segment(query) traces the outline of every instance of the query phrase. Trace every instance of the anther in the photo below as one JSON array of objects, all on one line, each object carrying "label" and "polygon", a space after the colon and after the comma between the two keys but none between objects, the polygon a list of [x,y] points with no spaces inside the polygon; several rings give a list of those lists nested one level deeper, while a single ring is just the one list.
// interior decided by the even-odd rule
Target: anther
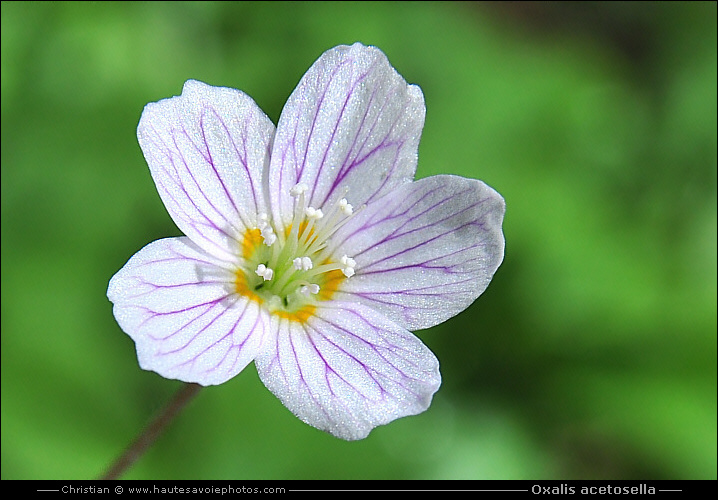
[{"label": "anther", "polygon": [[356,263],[354,259],[344,255],[340,260],[343,267],[342,270],[343,274],[347,277],[354,276],[355,272]]},{"label": "anther", "polygon": [[298,183],[293,187],[289,191],[291,196],[296,197],[302,194],[308,190],[308,186],[302,183]]},{"label": "anther", "polygon": [[256,274],[264,279],[264,281],[268,281],[272,279],[273,278],[274,272],[272,269],[267,267],[263,264],[259,264],[255,272]]},{"label": "anther", "polygon": [[272,227],[265,223],[264,227],[260,227],[260,232],[265,244],[268,246],[270,246],[278,239]]},{"label": "anther", "polygon": [[306,257],[298,257],[293,260],[293,265],[295,269],[307,271],[313,268],[313,263],[310,258],[305,256]]},{"label": "anther", "polygon": [[300,292],[306,296],[308,296],[311,294],[318,294],[320,287],[316,284],[312,284],[308,285],[305,285],[300,288]]},{"label": "anther", "polygon": [[339,205],[342,212],[343,213],[348,216],[352,214],[353,210],[353,208],[351,204],[349,204],[345,198],[343,198],[339,201]]},{"label": "anther", "polygon": [[307,207],[305,211],[306,216],[311,219],[317,220],[322,218],[324,215],[321,209],[316,209],[312,207]]}]

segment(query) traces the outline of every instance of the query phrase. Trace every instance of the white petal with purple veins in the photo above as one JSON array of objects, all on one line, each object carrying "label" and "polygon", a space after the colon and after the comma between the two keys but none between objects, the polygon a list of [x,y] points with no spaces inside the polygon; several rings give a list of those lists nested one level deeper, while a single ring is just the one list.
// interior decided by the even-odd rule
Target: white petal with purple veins
[{"label": "white petal with purple veins", "polygon": [[428,328],[446,320],[464,310],[485,290],[504,256],[504,239],[501,228],[505,207],[503,197],[480,181],[454,176],[443,175],[426,178],[401,187],[357,214],[337,233],[335,243],[346,252],[351,251],[357,263],[356,274],[342,284],[343,300],[355,300],[381,311],[409,330]]},{"label": "white petal with purple veins", "polygon": [[184,85],[182,95],[148,104],[144,109],[138,128],[138,138],[161,198],[178,227],[199,246],[217,257],[231,260],[235,239],[245,228],[255,226],[257,213],[267,211],[262,184],[262,177],[269,161],[269,150],[275,129],[272,123],[250,97],[237,90],[211,86],[190,79]]},{"label": "white petal with purple veins", "polygon": [[269,187],[274,217],[289,222],[294,204],[289,190],[299,182],[308,186],[308,204],[315,208],[345,198],[356,207],[379,197],[399,185],[412,180],[416,169],[418,145],[424,122],[425,110],[423,95],[418,86],[408,84],[394,69],[379,49],[356,44],[352,46],[339,46],[324,53],[306,73],[289,99],[280,117],[270,165]]},{"label": "white petal with purple veins", "polygon": [[381,314],[360,304],[335,302],[329,307],[319,307],[314,315],[304,323],[273,317],[271,331],[256,362],[259,375],[266,386],[294,413],[306,423],[344,439],[363,439],[374,427],[388,423],[398,418],[422,412],[428,407],[441,382],[438,361],[431,351],[415,336]]},{"label": "white petal with purple veins", "polygon": [[259,308],[257,303],[234,293],[233,274],[222,261],[209,256],[186,237],[158,240],[146,246],[131,258],[109,283],[108,297],[114,304],[114,314],[121,327],[135,342],[140,366],[144,369],[154,371],[165,377],[207,385],[220,384],[239,373],[255,356],[261,344],[267,322],[267,313]]}]

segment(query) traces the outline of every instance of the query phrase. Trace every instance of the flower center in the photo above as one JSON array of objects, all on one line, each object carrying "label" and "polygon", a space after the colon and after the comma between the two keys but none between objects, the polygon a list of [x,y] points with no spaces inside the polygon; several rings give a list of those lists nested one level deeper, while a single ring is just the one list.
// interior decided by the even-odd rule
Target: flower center
[{"label": "flower center", "polygon": [[356,262],[346,254],[337,259],[330,238],[352,216],[353,208],[344,198],[329,208],[326,215],[323,210],[306,205],[305,193],[307,188],[304,184],[297,184],[289,192],[295,199],[293,220],[288,227],[276,227],[266,214],[259,214],[257,227],[246,230],[241,243],[240,265],[236,272],[235,288],[237,292],[261,303],[271,312],[288,319],[303,322],[313,315],[317,302],[329,300],[343,280],[354,275]]}]

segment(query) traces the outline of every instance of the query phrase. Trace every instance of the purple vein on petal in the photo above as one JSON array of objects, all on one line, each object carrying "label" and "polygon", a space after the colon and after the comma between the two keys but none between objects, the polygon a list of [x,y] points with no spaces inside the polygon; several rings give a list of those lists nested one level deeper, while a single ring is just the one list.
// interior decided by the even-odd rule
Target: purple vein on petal
[{"label": "purple vein on petal", "polygon": [[[327,371],[333,373],[336,377],[344,382],[356,392],[364,397],[361,390],[331,367],[322,351],[314,340],[308,333],[307,337],[324,364],[325,368],[325,379],[332,395],[336,395],[332,387],[332,384],[327,376]],[[369,377],[375,382],[381,393],[385,393],[385,391],[381,384],[369,371],[365,364],[358,359],[353,355],[325,336],[318,330],[314,329],[315,332],[327,342],[362,366]],[[375,348],[370,345],[373,350]]]},{"label": "purple vein on petal", "polygon": [[[347,329],[334,322],[323,318],[318,318],[325,323],[333,327],[347,335],[354,338],[362,343],[372,350],[388,365],[392,367],[394,372],[399,374],[400,379],[391,378],[385,374],[384,377],[389,381],[394,382],[403,387],[409,392],[415,395],[418,395],[403,384],[403,380],[412,379],[402,372],[378,350],[378,347],[383,347],[390,350],[408,364],[420,370],[419,366],[408,358],[403,356],[398,356],[399,352],[407,352],[407,350],[395,344],[391,344],[391,347],[382,346],[378,346],[369,342]],[[339,345],[328,338],[317,329],[315,329],[325,340],[333,345],[339,350],[359,363],[365,370],[372,380],[376,382],[382,393],[387,393],[382,385],[370,372],[379,373],[374,369],[367,367],[367,365],[348,352]],[[365,318],[352,310],[346,310],[347,313],[352,314],[371,327],[380,331],[380,329],[371,323]]]},{"label": "purple vein on petal", "polygon": [[[369,345],[375,352],[377,345],[369,343],[368,341],[349,330],[332,321],[321,318],[322,321],[340,330],[346,334],[356,339],[365,344]],[[344,311],[357,317],[362,321],[377,330],[380,330],[380,328],[369,322],[365,317],[360,315],[359,313],[352,309],[347,309]],[[408,350],[400,346],[394,344],[390,344],[386,346],[381,346],[395,353],[402,352],[409,352]],[[412,362],[407,358],[401,357],[406,361],[413,366],[418,368],[417,364]],[[384,360],[388,362],[384,357],[380,355]]]},{"label": "purple vein on petal", "polygon": [[[237,230],[234,221],[229,220],[215,205],[205,192],[202,185],[196,178],[192,170],[189,166],[184,156],[180,153],[181,158],[189,177],[197,188],[202,197],[218,216],[226,222],[227,226]],[[218,230],[230,236],[223,230],[215,225],[213,221],[206,216],[202,210],[195,204],[192,196],[186,191],[182,182],[180,181],[180,185],[187,198],[208,221]],[[202,154],[198,145],[194,143],[185,129],[181,132],[200,155]],[[213,164],[209,163],[216,174],[226,193],[226,187],[216,171]],[[173,142],[178,151],[181,151],[177,143],[177,136],[173,134]]]},{"label": "purple vein on petal", "polygon": [[[456,228],[450,229],[445,232],[423,241],[413,246],[405,248],[395,253],[373,261],[362,269],[362,274],[368,275],[369,274],[385,272],[390,270],[367,271],[369,269],[383,262],[404,254],[413,252],[417,249],[430,244],[435,241],[440,239],[456,231],[475,224],[470,222]],[[425,264],[438,259],[440,257],[434,257],[420,263],[396,267],[390,269],[395,270],[404,268],[421,267],[432,267]],[[440,258],[451,256],[465,251],[474,248],[480,247],[482,245],[471,245],[452,252],[441,255]]]},{"label": "purple vein on petal", "polygon": [[[218,245],[216,241],[212,238],[208,237],[206,231],[199,229],[204,227],[213,229],[227,238],[231,238],[229,234],[221,228],[217,227],[212,221],[205,217],[207,223],[203,223],[197,221],[185,211],[181,210],[176,214],[180,217],[180,221],[184,222],[188,227],[194,230],[191,236],[192,241],[199,245],[203,242],[210,246],[215,248],[221,252],[226,254],[227,250],[222,246]],[[165,188],[160,181],[157,181],[158,186],[164,191],[165,195],[171,199],[179,209],[181,205],[175,198],[170,191]]]},{"label": "purple vein on petal", "polygon": [[[326,202],[331,193],[346,175],[351,168],[359,162],[354,161],[348,166],[350,157],[357,155],[364,147],[369,140],[373,135],[372,133],[381,114],[381,110],[376,116],[369,131],[366,135],[360,147],[355,151],[360,135],[358,132],[363,130],[365,126],[365,122],[374,101],[379,88],[375,87],[372,92],[360,122],[357,127],[352,144],[342,162],[342,166],[338,173],[334,183],[330,191],[325,198],[322,204]],[[323,161],[322,167],[325,165]]]},{"label": "purple vein on petal", "polygon": [[[307,380],[302,370],[302,365],[299,361],[299,357],[297,355],[297,351],[294,347],[294,336],[290,335],[289,338],[289,342],[292,347],[292,353],[294,353],[294,359],[297,364],[297,370],[299,370],[299,378],[307,389],[307,392],[314,402],[322,411],[328,418],[330,414],[324,409],[324,405],[321,403],[312,389],[310,384],[307,383]],[[305,335],[308,341],[311,343],[311,339],[307,331],[306,327],[302,326]]]},{"label": "purple vein on petal", "polygon": [[[382,182],[371,196],[367,199],[365,203],[370,203],[375,197],[381,193],[388,182],[392,179],[392,175],[396,169],[399,155],[404,145],[405,141],[399,140],[395,142],[387,141],[400,119],[404,118],[404,114],[398,114],[386,133],[383,140],[372,149],[367,152],[363,157],[355,159],[344,172],[340,172],[340,176],[332,187],[332,192],[337,186],[356,166],[360,165],[379,152],[388,148],[394,148],[394,155],[390,162],[391,166],[384,177]],[[361,151],[366,143],[373,135],[373,131],[381,116],[384,108],[391,101],[391,96],[387,96],[384,101],[382,108],[377,114],[374,122],[370,131],[362,145]],[[394,93],[397,93],[395,88]]]},{"label": "purple vein on petal", "polygon": [[[312,390],[310,384],[308,384],[304,376],[297,352],[297,351],[294,345],[294,339],[291,330],[288,326],[290,321],[282,319],[281,323],[287,324],[287,336],[293,355],[294,361],[295,361],[301,384],[305,387],[308,394],[314,402],[316,407],[331,421],[331,418],[329,414]],[[290,380],[286,377],[280,358],[279,362],[279,366],[285,380]],[[307,333],[305,328],[304,334]],[[281,331],[280,331],[278,336],[281,335]],[[280,353],[278,349],[276,353]]]},{"label": "purple vein on petal", "polygon": [[[297,116],[304,116],[306,105],[303,100],[296,100],[297,104],[297,108],[294,113],[292,127],[293,127],[291,140],[289,140],[280,153],[281,157],[281,165],[286,165],[287,159],[287,155],[286,150],[291,147],[292,153],[291,159],[294,163],[293,173],[295,174],[295,182],[300,180],[303,175],[307,160],[307,156],[310,151],[310,146],[323,106],[327,91],[341,66],[337,66],[333,71],[327,82],[324,86],[314,106],[310,128],[303,145],[303,153],[301,163],[299,159],[298,145],[299,141],[297,136],[299,128]],[[303,87],[311,87],[318,84],[321,73],[317,71],[315,83],[303,82]],[[280,187],[282,184],[282,180],[283,174],[286,168],[280,168]],[[306,91],[304,88],[297,90]],[[280,197],[284,194],[280,192]]]},{"label": "purple vein on petal", "polygon": [[133,294],[126,294],[125,298],[135,299],[137,298],[146,296],[155,293],[159,289],[164,289],[179,288],[188,286],[195,287],[198,285],[206,286],[215,285],[224,281],[207,282],[203,283],[191,283],[193,282],[186,283],[163,285],[156,284],[137,277],[135,283],[145,285],[152,288]]},{"label": "purple vein on petal", "polygon": [[[330,87],[334,77],[340,68],[338,67],[333,71],[332,75],[327,83],[318,99],[318,101],[315,107],[309,132],[306,137],[306,141],[304,145],[304,152],[301,164],[296,166],[296,176],[297,180],[301,180],[307,161],[307,156],[310,150],[310,146],[319,117],[322,113],[324,101],[329,87]],[[336,132],[336,125],[334,129]]]},{"label": "purple vein on petal", "polygon": [[[254,323],[250,329],[248,329],[248,333],[242,341],[238,344],[233,344],[231,349],[235,349],[237,353],[234,363],[232,366],[234,368],[236,364],[242,349],[250,338],[257,330],[258,324],[261,323],[260,318],[260,314],[258,310],[254,322]],[[247,310],[251,304],[248,300],[246,303],[245,310],[240,316],[233,327],[229,332],[229,335],[233,335],[235,330],[238,326],[241,320],[244,316],[244,314]],[[226,336],[221,339],[222,341]],[[216,365],[219,366],[219,363]]]},{"label": "purple vein on petal", "polygon": [[[226,311],[236,303],[238,299],[234,299],[230,305],[222,302],[228,297],[226,296],[218,300],[214,300],[208,308],[200,314],[189,320],[170,335],[161,339],[166,340],[180,333],[186,328],[190,327],[194,323],[198,321],[203,317],[211,313],[219,305],[223,306],[212,319],[197,331],[191,338],[187,340],[185,344],[171,351],[166,351],[158,354],[162,355],[171,354],[182,350],[195,341],[198,336],[204,332],[210,327],[222,316],[226,313]],[[158,313],[158,315],[162,315],[162,313]]]},{"label": "purple vein on petal", "polygon": [[[360,297],[378,304],[386,305],[399,308],[405,311],[411,311],[417,309],[433,309],[437,305],[432,303],[423,304],[403,304],[397,301],[389,300],[382,297],[392,298],[398,295],[416,297],[418,298],[423,297],[434,298],[443,296],[449,299],[453,297],[451,290],[458,288],[458,285],[467,284],[473,284],[476,280],[474,276],[469,278],[452,282],[452,288],[448,289],[445,287],[423,287],[415,289],[404,290],[400,292],[392,291],[353,292],[352,295]],[[431,290],[435,290],[438,288],[443,288],[443,293],[437,293]]]},{"label": "purple vein on petal", "polygon": [[[229,142],[232,146],[240,165],[245,172],[249,185],[255,207],[255,211],[258,211],[259,205],[257,198],[257,192],[253,177],[250,173],[247,157],[246,144],[246,140],[242,140],[242,145],[243,153],[240,152],[236,143],[233,139],[230,131],[227,125],[217,112],[212,108],[204,108],[200,120],[200,127],[202,131],[202,135],[206,148],[208,157],[207,160],[211,166],[227,197],[238,215],[242,218],[244,215],[235,202],[234,198],[215,166],[207,139],[204,121],[205,112],[208,110],[213,113],[217,120],[221,125]],[[242,122],[242,128],[241,133],[246,134],[248,120],[249,121],[253,119],[253,113]]]},{"label": "purple vein on petal", "polygon": [[[379,244],[385,243],[440,224],[473,209],[483,203],[483,200],[468,206],[457,212],[452,213],[439,220],[428,222],[420,227],[401,232],[408,225],[417,219],[450,200],[448,196],[438,201],[407,218],[390,233],[372,246],[354,254],[355,258],[372,249]],[[376,225],[384,223],[393,219],[405,217],[413,208],[440,188],[434,188],[421,194],[419,199],[407,204],[401,212],[396,213],[401,207],[397,206],[391,214],[382,217],[380,213],[374,218],[367,221],[359,228],[353,232],[346,235],[337,245],[342,245],[358,232],[365,231]],[[424,240],[413,247],[404,249],[390,256],[378,260],[374,260],[366,267],[371,267],[383,261],[425,245],[437,239],[471,225],[480,225],[474,220],[455,228],[450,228],[443,233],[429,239]],[[469,190],[467,189],[453,196],[460,196]]]},{"label": "purple vein on petal", "polygon": [[[191,262],[212,267],[219,267],[226,270],[233,270],[235,266],[227,264],[222,261],[213,262],[193,257],[186,256],[173,249],[170,249],[174,256],[152,260],[136,264],[137,269],[144,267],[162,263],[177,262]],[[224,265],[228,267],[221,267]]]},{"label": "purple vein on petal", "polygon": [[[151,314],[138,325],[138,331],[148,322],[158,317],[169,316],[186,312],[203,307],[208,306],[205,310],[182,327],[183,328],[191,324],[194,320],[199,318],[211,310],[215,306],[230,296],[229,294],[224,296],[180,309],[168,311],[160,312],[144,306],[136,306],[134,307]],[[167,339],[180,332],[176,331],[165,337],[155,337],[148,333],[149,337],[155,340]]]},{"label": "purple vein on petal", "polygon": [[[218,171],[216,167],[214,159],[208,143],[205,127],[205,113],[206,109],[203,109],[200,119],[200,128],[207,155],[205,159],[210,166],[214,174],[235,211],[239,215],[240,211],[235,202],[224,181]],[[216,117],[222,125],[225,130],[227,138],[230,138],[231,143],[231,136],[224,123],[216,112],[214,112]],[[240,157],[240,162],[246,171],[246,163],[241,161]],[[193,144],[201,155],[202,153],[197,145]]]},{"label": "purple vein on petal", "polygon": [[[376,64],[375,62],[366,72],[360,75],[357,79],[352,82],[351,87],[347,93],[338,116],[335,123],[329,140],[314,180],[314,187],[313,192],[315,192],[319,179],[323,177],[323,172],[329,152],[335,136],[339,130],[340,126],[348,105],[355,90],[358,85],[365,80]],[[334,185],[329,193],[322,202],[316,205],[320,206],[324,204],[333,190]],[[345,60],[344,64],[349,64],[354,62],[354,58]],[[332,79],[324,90],[323,98],[331,84]],[[361,131],[361,125],[355,135],[355,142],[359,131]],[[362,121],[366,117],[366,109]],[[341,68],[340,65],[337,70]]]},{"label": "purple vein on petal", "polygon": [[[375,226],[386,222],[390,220],[402,217],[408,213],[424,199],[429,196],[439,188],[435,188],[422,194],[418,199],[406,204],[402,211],[398,212],[402,207],[400,205],[394,208],[390,214],[384,216],[382,212],[377,212],[374,216],[366,221],[357,229],[353,232],[348,234],[341,240],[337,240],[337,246],[342,245],[349,239],[359,232],[367,230]],[[430,210],[430,208],[420,212],[416,212],[410,220],[414,219]],[[408,220],[395,229],[391,234],[395,234],[398,230],[409,222]]]},{"label": "purple vein on petal", "polygon": [[[181,363],[175,366],[184,366],[190,361],[194,363],[199,357],[222,342],[224,340],[232,336],[235,330],[242,320],[250,304],[249,302],[245,302],[245,309],[239,316],[232,327],[228,329],[227,333],[216,340],[194,356],[191,360]],[[175,351],[169,351],[163,354],[169,354],[180,351],[187,347],[200,333],[210,326],[224,314],[225,315],[227,308],[209,322],[195,335],[191,341]],[[231,350],[236,348],[239,352],[248,339],[250,335],[248,335],[239,346],[232,343],[225,353],[224,357],[213,367],[205,370],[205,373],[211,371],[218,366],[224,361]],[[255,319],[255,327],[257,322]]]},{"label": "purple vein on petal", "polygon": [[[179,201],[171,195],[171,191],[155,176],[155,181],[162,187],[164,192],[168,195],[178,209],[185,214],[188,223],[195,219],[180,208],[188,203],[207,221],[209,226],[231,238],[229,234],[222,228],[216,225],[214,221],[206,214],[206,208],[202,208],[195,202],[194,197],[187,190],[184,184],[187,180],[191,181],[207,204],[215,213],[220,218],[224,220],[227,226],[237,230],[235,222],[228,219],[205,194],[205,190],[194,174],[187,161],[178,141],[178,137],[184,137],[186,144],[190,146],[208,162],[235,208],[237,208],[225,185],[210,158],[208,160],[200,148],[192,139],[186,129],[178,130],[174,129],[170,133],[173,147],[169,146],[161,137],[158,131],[154,126],[150,126],[153,136],[149,140],[157,147],[168,160],[173,169],[173,175],[160,160],[160,168],[166,172],[166,177],[172,180],[179,189],[185,195],[185,200]],[[176,163],[181,160],[182,168]],[[173,149],[178,155],[172,154]],[[205,143],[207,150],[209,146]]]}]

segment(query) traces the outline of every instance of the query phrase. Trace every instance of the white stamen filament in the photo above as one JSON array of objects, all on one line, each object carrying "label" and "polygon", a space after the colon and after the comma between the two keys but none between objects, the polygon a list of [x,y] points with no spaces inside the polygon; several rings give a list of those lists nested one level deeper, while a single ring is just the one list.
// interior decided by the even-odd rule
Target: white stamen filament
[{"label": "white stamen filament", "polygon": [[306,202],[304,193],[309,189],[304,183],[298,183],[290,189],[290,195],[296,199],[294,214],[290,233],[287,238],[287,243],[280,255],[280,258],[286,258],[290,255],[294,254],[296,250],[299,231],[301,225],[301,221],[306,211]]},{"label": "white stamen filament", "polygon": [[[321,223],[316,223],[310,218],[307,229],[311,229],[315,232],[309,231],[304,233],[306,236],[305,241],[307,253],[316,255],[315,260],[324,260],[331,257],[331,252],[327,248],[331,242],[330,237],[349,221],[353,212],[353,208],[344,197],[330,208],[327,214],[322,214],[322,219]],[[311,232],[312,238],[308,238]]]}]

